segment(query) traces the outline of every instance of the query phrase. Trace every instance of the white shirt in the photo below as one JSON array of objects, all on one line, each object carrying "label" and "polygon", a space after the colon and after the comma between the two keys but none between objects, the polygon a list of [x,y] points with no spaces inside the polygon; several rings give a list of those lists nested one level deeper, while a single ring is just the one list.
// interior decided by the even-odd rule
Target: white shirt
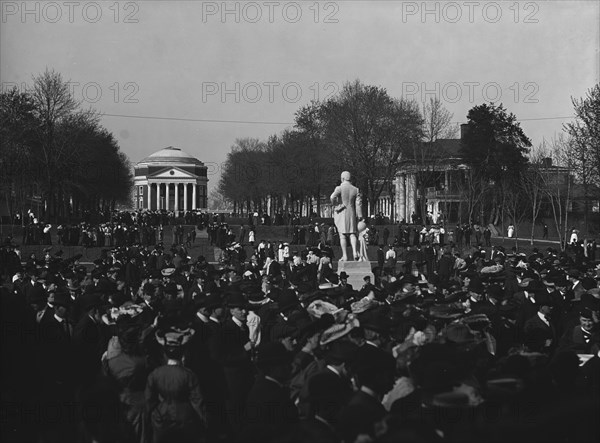
[{"label": "white shirt", "polygon": [[197,316],[203,323],[207,323],[209,322],[209,318],[202,314],[203,313],[197,312]]},{"label": "white shirt", "polygon": [[549,322],[546,318],[542,313],[538,311],[537,316],[549,327],[550,327],[550,323]]},{"label": "white shirt", "polygon": [[249,336],[250,340],[254,342],[256,345],[260,344],[261,338],[261,320],[259,316],[253,311],[249,311],[247,317],[247,325],[249,329]]}]

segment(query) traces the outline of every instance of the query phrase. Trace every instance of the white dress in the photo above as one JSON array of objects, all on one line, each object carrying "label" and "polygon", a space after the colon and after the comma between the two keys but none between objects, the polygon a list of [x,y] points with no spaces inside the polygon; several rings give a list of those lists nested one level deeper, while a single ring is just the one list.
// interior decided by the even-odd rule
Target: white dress
[{"label": "white dress", "polygon": [[573,231],[571,235],[569,243],[577,243],[578,241],[578,236],[576,231]]},{"label": "white dress", "polygon": [[511,238],[513,237],[514,233],[514,226],[512,225],[511,224],[508,228],[508,237]]}]

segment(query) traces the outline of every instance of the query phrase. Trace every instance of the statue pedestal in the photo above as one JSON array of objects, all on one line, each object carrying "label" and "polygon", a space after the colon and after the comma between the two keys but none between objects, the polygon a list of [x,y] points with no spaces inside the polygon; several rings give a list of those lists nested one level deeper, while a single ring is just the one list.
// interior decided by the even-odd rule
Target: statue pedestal
[{"label": "statue pedestal", "polygon": [[337,268],[338,275],[344,270],[348,275],[348,283],[352,285],[355,290],[360,290],[364,284],[364,277],[369,276],[371,277],[371,283],[374,284],[375,282],[371,267],[371,263],[368,261],[338,261],[338,270]]}]

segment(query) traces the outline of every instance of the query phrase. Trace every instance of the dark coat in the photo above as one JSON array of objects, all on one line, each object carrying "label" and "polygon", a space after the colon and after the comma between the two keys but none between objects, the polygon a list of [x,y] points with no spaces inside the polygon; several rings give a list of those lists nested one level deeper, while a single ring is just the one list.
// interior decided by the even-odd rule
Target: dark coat
[{"label": "dark coat", "polygon": [[267,378],[261,377],[256,382],[249,393],[246,405],[246,415],[243,435],[245,441],[252,442],[264,441],[267,442],[272,441],[286,434],[292,426],[298,422],[298,412],[295,406],[291,401],[289,389],[281,386],[275,382]]},{"label": "dark coat", "polygon": [[180,365],[165,365],[156,369],[149,375],[145,392],[146,401],[152,424],[154,442],[163,441],[166,435],[176,435],[180,439],[185,438],[190,441],[200,436],[206,422],[205,402],[200,390],[197,378],[192,371]]},{"label": "dark coat", "polygon": [[73,346],[72,338],[72,325],[69,326],[71,333],[67,335],[61,323],[56,320],[53,312],[44,317],[39,325],[39,329],[40,345],[38,355],[39,359],[38,363],[39,367],[44,368],[41,372],[44,383],[44,388],[48,388],[48,393],[51,397],[56,393],[55,389],[62,390],[68,386],[72,387],[74,384],[74,377],[76,372],[75,363],[76,361]]},{"label": "dark coat", "polygon": [[600,333],[597,329],[591,331],[587,343],[584,337],[584,333],[580,325],[577,325],[566,331],[562,336],[559,343],[557,351],[563,351],[570,350],[580,354],[590,354],[592,345],[595,343],[600,343]]},{"label": "dark coat", "polygon": [[551,352],[556,346],[556,334],[554,326],[550,322],[550,326],[546,325],[536,314],[525,323],[524,330],[524,335],[523,342],[531,351],[538,352]]},{"label": "dark coat", "polygon": [[358,391],[353,396],[347,406],[342,410],[338,429],[345,442],[354,442],[359,434],[365,434],[375,438],[375,424],[385,417],[386,411],[381,402],[370,395],[362,391]]},{"label": "dark coat", "polygon": [[92,380],[99,372],[101,368],[101,358],[107,347],[107,341],[103,332],[101,324],[96,321],[86,314],[76,325],[73,332],[73,341],[74,349],[77,354],[78,368],[78,374],[81,379]]},{"label": "dark coat", "polygon": [[246,403],[247,397],[254,382],[254,370],[251,358],[251,352],[244,350],[244,345],[249,342],[248,332],[242,329],[234,323],[232,319],[230,317],[222,324],[220,341],[222,350],[220,356],[223,367],[227,388],[227,401],[230,414],[229,420],[233,427],[237,427],[241,425],[241,413]]},{"label": "dark coat", "polygon": [[300,441],[308,441],[318,443],[341,443],[341,438],[333,427],[329,424],[315,418],[308,418],[300,421],[298,425],[293,428],[291,435],[298,436]]}]

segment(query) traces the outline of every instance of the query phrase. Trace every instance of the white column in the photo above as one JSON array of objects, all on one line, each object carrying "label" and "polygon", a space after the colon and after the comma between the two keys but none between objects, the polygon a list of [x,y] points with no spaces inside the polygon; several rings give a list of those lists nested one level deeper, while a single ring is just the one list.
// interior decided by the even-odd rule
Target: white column
[{"label": "white column", "polygon": [[165,208],[168,212],[169,208],[169,189],[170,183],[165,183]]},{"label": "white column", "polygon": [[194,210],[196,209],[197,195],[197,186],[194,182],[193,186],[192,199],[192,209]]},{"label": "white column", "polygon": [[184,204],[183,208],[185,212],[186,211],[188,210],[188,183],[184,183]]},{"label": "white column", "polygon": [[156,183],[156,210],[160,210],[160,183]]},{"label": "white column", "polygon": [[398,208],[397,206],[398,218],[400,220],[405,219],[407,223],[409,222],[406,213],[406,193],[405,178],[404,174],[398,177],[397,197],[398,201]]},{"label": "white column", "polygon": [[406,186],[407,190],[407,198],[406,196],[407,204],[407,210],[406,214],[407,218],[407,222],[412,223],[412,216],[413,212],[416,213],[416,199],[415,192],[416,194],[415,179],[414,174],[411,173],[407,175],[407,182]]},{"label": "white column", "polygon": [[146,200],[146,209],[150,209],[151,199],[150,201],[151,195],[151,186],[149,182],[147,185],[146,195],[145,198],[146,196],[145,202]]},{"label": "white column", "polygon": [[178,192],[179,187],[179,183],[175,183],[175,201],[174,210],[177,211],[179,210],[179,190]]}]

